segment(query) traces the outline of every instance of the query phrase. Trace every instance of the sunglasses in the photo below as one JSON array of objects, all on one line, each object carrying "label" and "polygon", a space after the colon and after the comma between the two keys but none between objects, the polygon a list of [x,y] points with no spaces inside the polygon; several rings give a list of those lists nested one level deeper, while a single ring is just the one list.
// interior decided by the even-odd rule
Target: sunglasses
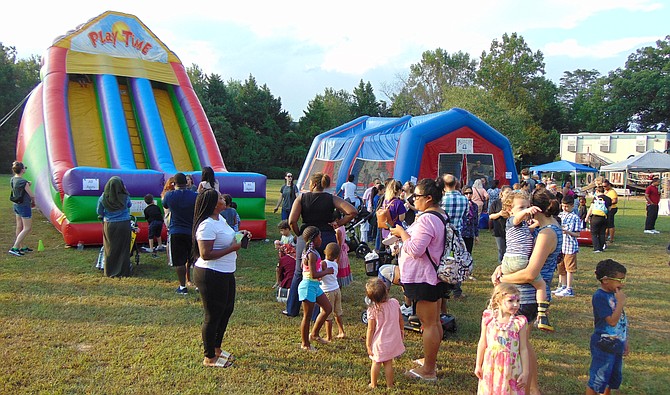
[{"label": "sunglasses", "polygon": [[293,178],[293,175],[287,174],[289,175],[286,175],[287,178]]},{"label": "sunglasses", "polygon": [[625,284],[626,280],[625,278],[617,278],[604,276],[601,280],[605,280],[606,279],[616,281],[620,283],[621,284]]},{"label": "sunglasses", "polygon": [[470,195],[474,193],[470,191],[469,191],[468,192],[464,192],[464,195]]},{"label": "sunglasses", "polygon": [[414,194],[415,199],[416,198],[421,197],[425,197],[430,195],[427,194]]}]

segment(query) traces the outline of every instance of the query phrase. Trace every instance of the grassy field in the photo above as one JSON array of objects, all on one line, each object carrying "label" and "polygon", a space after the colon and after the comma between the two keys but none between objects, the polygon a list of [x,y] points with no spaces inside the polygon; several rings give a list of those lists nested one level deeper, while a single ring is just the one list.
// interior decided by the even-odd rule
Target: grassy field
[{"label": "grassy field", "polygon": [[[162,255],[156,260],[145,254],[133,278],[108,279],[93,267],[99,248],[87,248],[83,251],[65,247],[61,237],[39,212],[35,212],[33,231],[27,243],[35,249],[40,238],[47,249],[21,258],[4,253],[0,256],[0,394],[156,394],[160,393],[307,394],[351,394],[367,392],[370,362],[364,348],[365,327],[361,322],[365,276],[363,261],[350,257],[356,282],[343,290],[345,325],[349,338],[318,347],[316,354],[299,351],[299,319],[280,315],[283,306],[274,300],[272,288],[276,258],[271,242],[254,241],[238,258],[236,308],[222,347],[239,358],[231,369],[203,368],[200,328],[204,316],[197,292],[184,297],[175,295],[176,277]],[[586,247],[579,254],[575,298],[558,300],[551,306],[552,322],[557,328],[555,335],[533,331],[531,340],[539,355],[540,383],[545,394],[578,394],[584,391],[588,375],[589,356],[588,342],[592,327],[590,298],[598,285],[592,272],[598,259],[611,257],[628,266],[627,311],[630,322],[631,355],[625,358],[623,394],[664,394],[670,391],[670,301],[670,268],[665,250],[670,232],[670,221],[665,217],[658,218],[659,235],[643,235],[644,201],[632,198],[619,208],[616,242],[603,254],[594,254]],[[458,331],[443,342],[438,357],[438,384],[419,383],[403,377],[402,372],[412,367],[412,360],[421,356],[421,335],[409,332],[406,337],[407,352],[396,361],[396,388],[388,393],[475,394],[477,381],[473,373],[481,314],[492,288],[487,279],[495,265],[495,244],[491,235],[485,232],[474,251],[476,276],[479,280],[463,284],[466,300],[450,303],[450,312],[457,317]],[[6,252],[14,238],[14,216],[9,199],[0,199],[0,242]],[[282,181],[268,181],[267,215],[270,241],[277,237],[278,214],[271,213]],[[0,196],[8,196],[8,176],[0,176]],[[400,289],[392,289],[394,297],[400,298]]]}]

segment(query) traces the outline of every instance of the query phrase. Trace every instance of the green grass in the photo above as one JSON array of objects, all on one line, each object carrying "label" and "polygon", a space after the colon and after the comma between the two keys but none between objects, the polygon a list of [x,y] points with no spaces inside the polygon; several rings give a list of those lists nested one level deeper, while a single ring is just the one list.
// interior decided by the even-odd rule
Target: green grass
[{"label": "green grass", "polygon": [[[175,295],[176,276],[161,257],[155,260],[145,254],[133,278],[109,279],[93,268],[99,249],[90,247],[82,251],[65,247],[60,235],[37,211],[28,244],[34,248],[42,238],[47,250],[19,258],[6,253],[0,254],[0,393],[89,394],[220,393],[266,394],[283,393],[337,393],[352,394],[366,392],[370,363],[364,347],[365,327],[358,318],[363,310],[363,285],[366,280],[362,261],[350,256],[355,283],[343,290],[345,326],[350,338],[323,346],[314,354],[299,351],[299,319],[281,316],[282,305],[274,301],[272,288],[276,258],[271,242],[253,241],[248,250],[241,251],[238,260],[236,306],[222,347],[239,357],[233,369],[203,368],[200,333],[203,314],[200,300],[195,292],[185,297]],[[668,297],[670,270],[665,249],[670,231],[668,218],[660,217],[657,228],[664,233],[656,236],[643,235],[644,208],[641,200],[631,198],[617,214],[617,241],[606,253],[593,255],[587,247],[578,254],[577,298],[557,300],[551,309],[556,334],[533,332],[531,340],[539,355],[540,383],[545,394],[582,394],[588,378],[589,353],[588,342],[592,327],[590,297],[598,285],[593,276],[596,258],[613,257],[628,267],[627,295],[630,325],[631,355],[625,358],[623,394],[665,394],[670,386],[670,304]],[[396,361],[396,389],[388,393],[430,393],[473,394],[478,383],[473,373],[481,314],[492,287],[486,279],[495,266],[495,242],[486,232],[474,249],[476,281],[463,284],[467,300],[450,303],[450,312],[457,317],[458,331],[442,344],[438,358],[440,380],[435,384],[417,383],[401,375],[421,353],[421,335],[406,333],[407,352]],[[2,216],[0,241],[6,252],[14,238],[14,218],[9,199],[0,200]],[[272,214],[281,181],[268,181],[267,211],[269,239],[277,238],[278,214]],[[8,196],[8,176],[0,176],[0,196]],[[401,298],[397,286],[392,295]]]}]

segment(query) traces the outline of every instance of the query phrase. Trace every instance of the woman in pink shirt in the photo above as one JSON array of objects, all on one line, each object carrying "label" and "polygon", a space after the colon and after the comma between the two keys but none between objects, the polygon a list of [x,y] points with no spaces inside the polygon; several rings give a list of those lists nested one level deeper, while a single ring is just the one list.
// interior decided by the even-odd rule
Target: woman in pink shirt
[{"label": "woman in pink shirt", "polygon": [[435,266],[431,262],[427,255],[427,251],[436,263],[440,260],[444,247],[445,226],[437,216],[427,212],[433,211],[446,219],[446,215],[439,205],[442,197],[443,189],[442,180],[422,179],[417,185],[414,191],[415,207],[422,213],[406,231],[398,225],[390,230],[392,234],[401,238],[403,243],[399,259],[400,276],[404,287],[405,296],[416,302],[416,312],[423,327],[422,335],[424,354],[423,364],[417,368],[409,370],[406,375],[428,381],[437,381],[436,370],[436,359],[443,333],[440,321],[440,313],[441,301],[445,290],[444,285],[437,277]]},{"label": "woman in pink shirt", "polygon": [[480,214],[488,208],[488,202],[489,196],[487,192],[484,188],[481,179],[476,179],[473,183],[472,188],[473,192],[472,201],[477,204],[478,208],[478,215]]}]

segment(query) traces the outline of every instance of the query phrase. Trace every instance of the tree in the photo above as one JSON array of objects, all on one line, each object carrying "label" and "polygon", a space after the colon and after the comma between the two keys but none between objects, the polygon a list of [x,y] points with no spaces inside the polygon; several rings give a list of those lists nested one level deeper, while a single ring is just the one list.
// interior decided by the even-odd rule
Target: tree
[{"label": "tree", "polygon": [[625,131],[630,130],[632,125],[634,130],[643,130],[647,129],[660,130],[667,130],[670,125],[670,35],[661,40],[657,40],[656,47],[646,47],[639,49],[628,57],[625,68],[610,72],[608,79],[609,116],[615,120],[614,130]]},{"label": "tree", "polygon": [[438,47],[435,51],[425,51],[419,63],[411,65],[409,75],[405,78],[399,76],[400,81],[397,93],[387,94],[393,100],[392,109],[394,114],[398,115],[411,114],[422,114],[440,111],[443,107],[443,92],[449,87],[467,87],[474,83],[476,75],[477,61],[471,58],[468,53],[459,52],[452,54]]},{"label": "tree", "polygon": [[381,116],[381,106],[376,98],[371,83],[368,81],[366,85],[361,78],[359,86],[354,88],[353,93],[352,114],[354,118],[365,115],[374,116]]},{"label": "tree", "polygon": [[480,85],[498,97],[502,98],[513,107],[521,106],[527,109],[532,99],[532,92],[540,88],[538,78],[545,75],[543,55],[541,51],[533,52],[526,43],[522,36],[513,33],[509,36],[506,32],[502,37],[502,42],[495,38],[491,44],[489,53],[483,50],[480,61],[480,67],[477,73],[477,79]]},{"label": "tree", "polygon": [[308,103],[308,107],[299,121],[299,133],[305,140],[310,142],[317,135],[341,125],[354,119],[353,106],[353,101],[351,95],[344,90],[336,91],[332,88],[326,88],[323,94],[318,95]]},{"label": "tree", "polygon": [[39,82],[39,72],[40,58],[34,55],[27,59],[18,59],[15,47],[6,47],[0,41],[0,93],[0,118],[4,123],[0,128],[0,140],[7,143],[0,146],[0,156],[2,160],[0,164],[4,169],[8,169],[15,158],[16,142],[22,112],[22,108],[10,117],[6,118],[15,107],[20,104],[23,100]]}]

